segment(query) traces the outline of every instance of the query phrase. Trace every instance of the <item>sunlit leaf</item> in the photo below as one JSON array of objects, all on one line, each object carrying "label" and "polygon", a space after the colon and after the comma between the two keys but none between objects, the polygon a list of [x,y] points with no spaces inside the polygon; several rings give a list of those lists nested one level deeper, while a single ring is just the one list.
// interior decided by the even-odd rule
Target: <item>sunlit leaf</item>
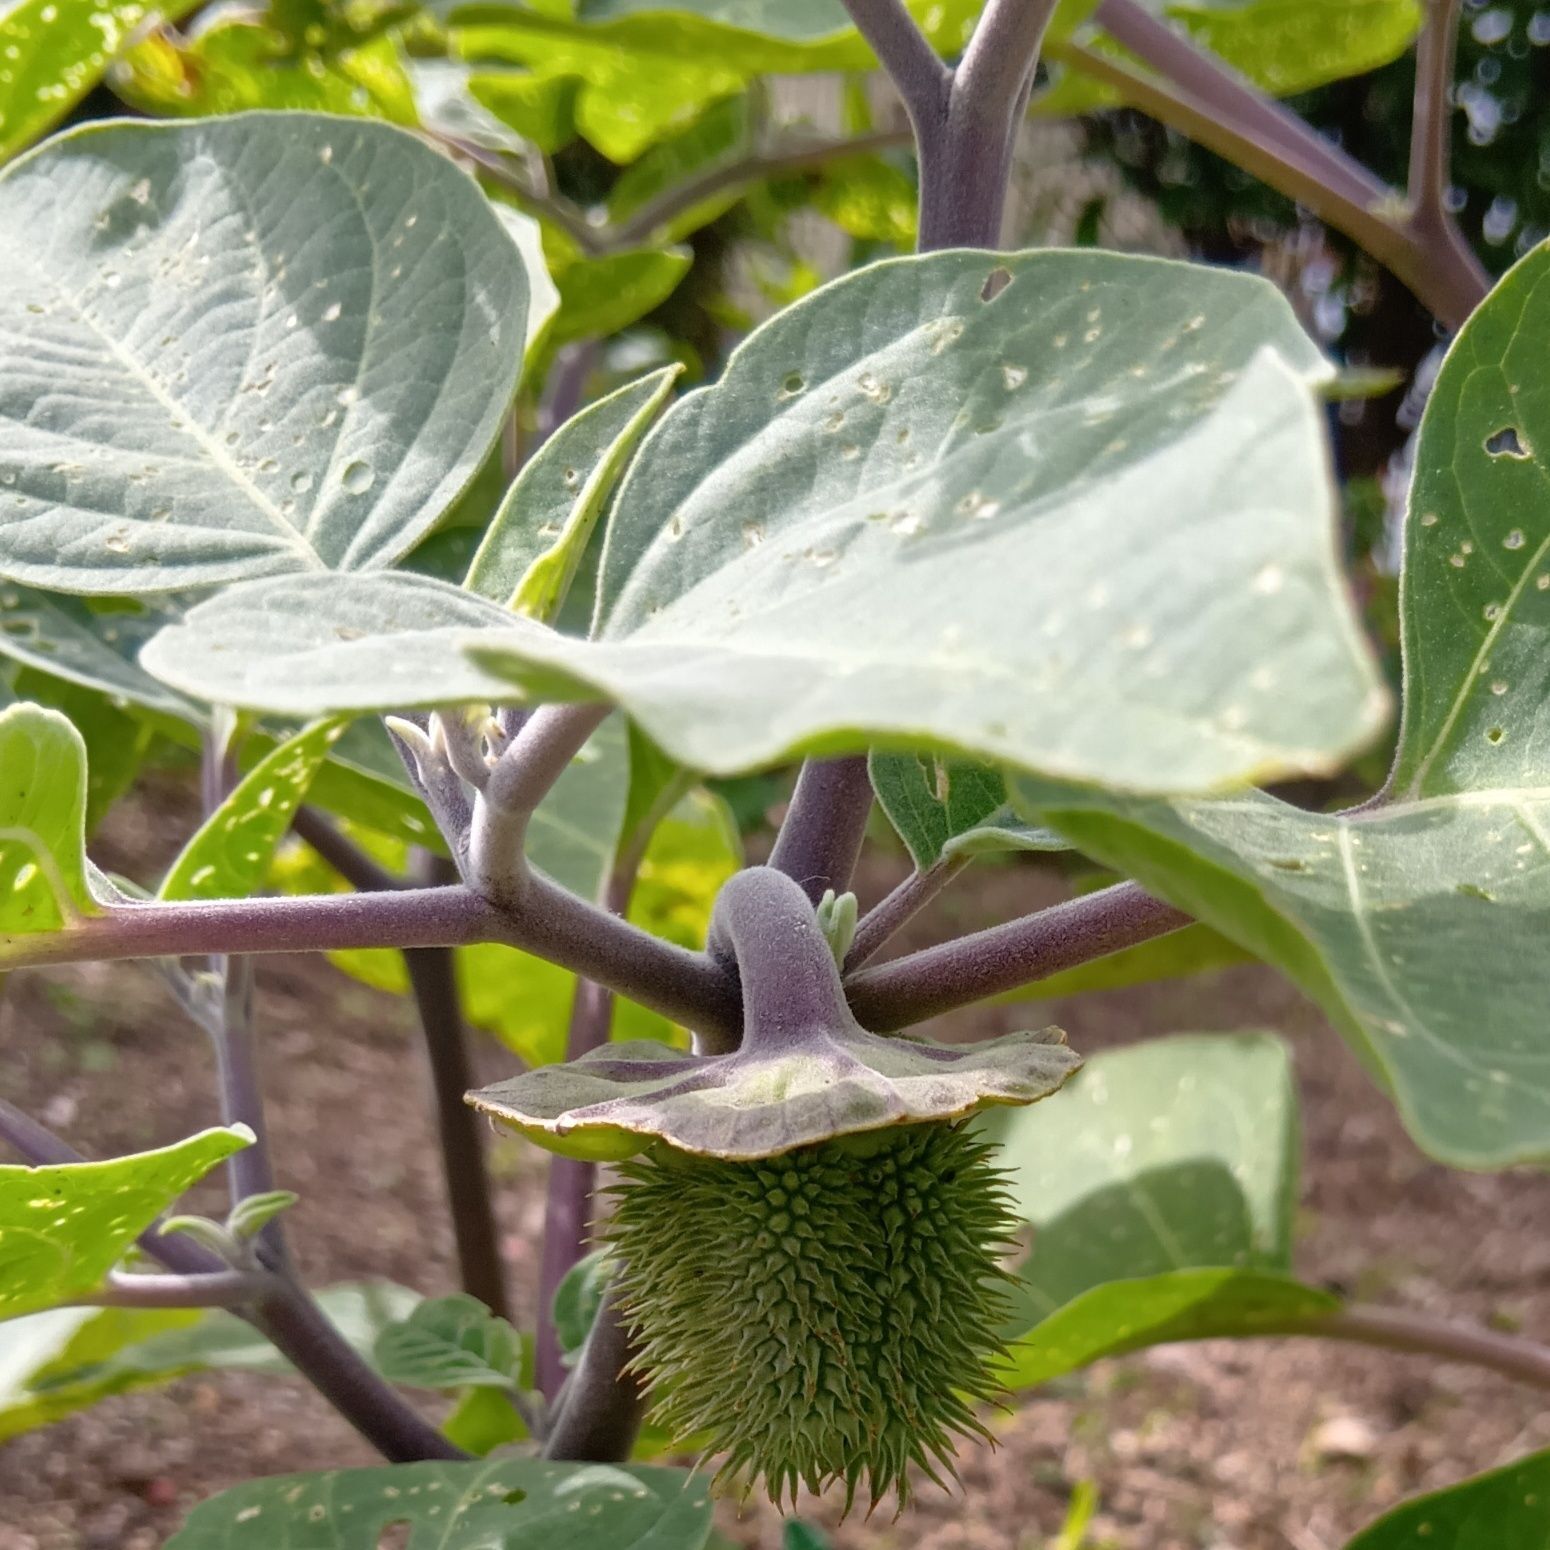
[{"label": "sunlit leaf", "polygon": [[192,0],[153,7],[140,0],[17,0],[0,11],[0,162],[16,154],[69,113],[70,109],[98,84],[109,61],[139,25],[151,14],[174,20],[192,7]]},{"label": "sunlit leaf", "polygon": [[345,723],[338,719],[319,721],[279,746],[254,767],[193,836],[170,867],[157,894],[163,900],[244,898],[260,885],[276,849],[289,830],[291,820],[335,742],[344,731]]},{"label": "sunlit leaf", "polygon": [[1550,327],[1550,251],[1539,249],[1513,270],[1460,332],[1439,373],[1421,426],[1407,532],[1402,604],[1407,709],[1390,801],[1343,817],[1308,813],[1260,794],[1193,802],[1125,802],[1093,792],[1020,781],[1019,795],[1086,853],[1130,875],[1284,971],[1320,1003],[1394,1100],[1411,1134],[1429,1154],[1458,1166],[1495,1167],[1550,1159],[1550,1061],[1541,1007],[1550,991],[1550,968],[1539,946],[1550,912],[1550,756],[1537,712],[1548,688],[1550,508],[1543,499],[1550,444],[1550,406],[1541,362]]},{"label": "sunlit leaf", "polygon": [[87,782],[85,743],[63,714],[24,702],[0,710],[0,934],[0,953],[3,957],[4,936],[57,930],[96,908],[87,884],[84,840]]},{"label": "sunlit leaf", "polygon": [[55,590],[158,592],[255,575],[382,567],[412,548],[475,471],[495,436],[520,367],[526,284],[520,255],[474,183],[418,139],[383,124],[280,113],[173,125],[108,123],[75,129],[12,166],[0,181],[0,439],[0,573]]},{"label": "sunlit leaf", "polygon": [[131,1244],[174,1200],[222,1160],[252,1142],[252,1133],[242,1126],[209,1130],[166,1148],[101,1161],[40,1168],[0,1165],[0,1319],[44,1309],[97,1290]]},{"label": "sunlit leaf", "polygon": [[114,92],[139,110],[163,118],[198,117],[266,109],[315,112],[378,118],[410,126],[418,123],[413,90],[398,44],[386,36],[366,40],[345,49],[315,50],[291,45],[271,27],[243,18],[207,26],[185,39],[161,29],[129,49],[114,74]]},{"label": "sunlit leaf", "polygon": [[523,468],[492,521],[463,584],[470,590],[547,623],[555,618],[598,519],[641,436],[662,407],[679,371],[669,367],[629,384],[584,409],[553,434]]},{"label": "sunlit leaf", "polygon": [[1192,790],[1282,770],[1330,770],[1381,726],[1387,703],[1337,569],[1317,382],[1327,371],[1278,292],[1251,276],[1112,254],[1047,252],[997,257],[957,252],[880,263],[836,282],[777,316],[736,350],[719,384],[679,400],[645,441],[621,489],[603,557],[594,641],[501,622],[491,606],[418,577],[295,578],[227,591],[154,640],[141,660],[168,683],[227,702],[299,713],[498,697],[502,680],[548,698],[611,697],[667,752],[695,770],[732,774],[802,752],[928,741],[1001,762],[1135,790]]},{"label": "sunlit leaf", "polygon": [[710,1531],[709,1481],[663,1468],[551,1463],[535,1459],[505,1458],[473,1463],[428,1463],[271,1477],[235,1487],[196,1508],[165,1550],[272,1550],[277,1544],[305,1544],[309,1550],[376,1550],[383,1531],[405,1523],[422,1540],[429,1534],[438,1550],[528,1550],[540,1541],[546,1550],[701,1550]]}]

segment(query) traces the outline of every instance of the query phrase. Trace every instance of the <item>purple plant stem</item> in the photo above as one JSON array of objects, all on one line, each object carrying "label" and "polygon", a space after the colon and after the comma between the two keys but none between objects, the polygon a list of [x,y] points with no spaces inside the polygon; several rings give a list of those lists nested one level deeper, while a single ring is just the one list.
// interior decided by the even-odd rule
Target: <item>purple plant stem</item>
[{"label": "purple plant stem", "polygon": [[[567,1375],[553,1317],[553,1300],[562,1280],[584,1255],[591,1229],[597,1170],[595,1163],[558,1155],[550,1159],[536,1326],[535,1372],[538,1388],[549,1401],[554,1401]],[[583,979],[577,981],[566,1056],[572,1060],[607,1041],[613,1007],[613,994],[594,982]]]},{"label": "purple plant stem", "polygon": [[847,889],[862,846],[874,797],[865,756],[826,760],[808,760],[803,767],[768,863],[796,881],[816,905],[829,888],[840,894]]},{"label": "purple plant stem", "polygon": [[740,1016],[737,984],[712,960],[655,937],[580,900],[537,873],[531,873],[518,908],[505,912],[464,886],[408,888],[391,892],[128,905],[114,908],[65,931],[0,938],[0,970],[63,963],[226,953],[310,952],[377,947],[451,947],[493,942],[518,947],[589,977],[684,1025],[735,1034]]},{"label": "purple plant stem", "polygon": [[1001,993],[1190,924],[1191,916],[1150,896],[1133,883],[1123,883],[849,976],[845,988],[853,1012],[865,1028],[881,1032],[894,1030]]}]

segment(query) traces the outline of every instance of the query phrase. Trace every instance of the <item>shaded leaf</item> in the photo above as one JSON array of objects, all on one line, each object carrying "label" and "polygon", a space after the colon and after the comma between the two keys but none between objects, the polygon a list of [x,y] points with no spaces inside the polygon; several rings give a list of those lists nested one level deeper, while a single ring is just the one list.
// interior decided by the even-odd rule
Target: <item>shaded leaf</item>
[{"label": "shaded leaf", "polygon": [[385,566],[414,546],[473,474],[498,430],[521,361],[526,283],[520,255],[474,183],[417,138],[385,125],[292,113],[172,125],[93,123],[58,138],[10,168],[0,181],[0,261],[11,281],[0,296],[0,478],[8,505],[0,533],[0,572],[43,587],[86,592],[163,591],[271,573]]},{"label": "shaded leaf", "polygon": [[390,1382],[434,1389],[483,1387],[512,1388],[520,1381],[523,1358],[521,1337],[509,1322],[492,1314],[478,1299],[464,1293],[420,1302],[405,1320],[384,1330],[377,1339],[374,1353],[376,1366]]},{"label": "shaded leaf", "polygon": [[[1310,383],[1325,371],[1278,292],[1252,277],[1116,255],[1048,252],[1000,258],[956,252],[882,263],[844,278],[781,314],[740,346],[719,385],[680,400],[646,440],[621,491],[604,554],[595,641],[506,624],[484,603],[417,577],[291,579],[227,591],[154,640],[142,660],[168,682],[224,701],[297,713],[492,698],[504,678],[543,698],[615,698],[667,753],[698,770],[725,774],[805,752],[926,739],[1003,762],[1139,789],[1188,789],[1285,769],[1327,770],[1380,726],[1386,703],[1335,563],[1320,416]],[[980,290],[1001,272],[1013,277],[988,304]]]},{"label": "shaded leaf", "polygon": [[162,901],[246,897],[260,886],[275,852],[318,771],[345,728],[343,720],[334,719],[317,722],[278,746],[246,775],[192,837],[170,867],[157,894]]},{"label": "shaded leaf", "polygon": [[595,525],[636,445],[670,393],[679,368],[670,367],[631,383],[587,407],[557,430],[525,465],[494,516],[463,583],[472,592],[544,622],[552,622],[567,591]]},{"label": "shaded leaf", "polygon": [[412,1550],[527,1550],[541,1542],[545,1550],[701,1550],[710,1529],[708,1483],[677,1470],[508,1459],[487,1462],[428,1463],[273,1477],[240,1485],[193,1509],[184,1528],[168,1541],[167,1550],[271,1550],[279,1543],[306,1544],[309,1550],[377,1550],[382,1532],[391,1525],[410,1524]]},{"label": "shaded leaf", "polygon": [[554,1295],[552,1314],[554,1329],[560,1348],[566,1358],[573,1359],[581,1351],[594,1324],[611,1277],[613,1266],[606,1250],[596,1250],[582,1257],[563,1277]]},{"label": "shaded leaf", "polygon": [[1291,1221],[1296,1196],[1298,1137],[1296,1096],[1285,1048],[1269,1035],[1180,1035],[1096,1055],[1061,1092],[1028,1110],[992,1112],[979,1122],[986,1136],[1000,1143],[1014,1211],[1034,1227],[1033,1248],[1019,1270],[1022,1327],[1105,1282],[1200,1266],[1283,1270],[1289,1264]]},{"label": "shaded leaf", "polygon": [[253,1141],[245,1126],[211,1129],[172,1146],[104,1161],[39,1168],[0,1165],[0,1318],[9,1318],[46,1308],[96,1290],[132,1243],[181,1194],[225,1158]]},{"label": "shaded leaf", "polygon": [[997,769],[968,761],[874,750],[869,759],[869,771],[875,793],[920,871],[944,858],[1006,850],[1063,851],[1071,848],[1059,834],[1023,820],[1010,807],[1005,778]]},{"label": "shaded leaf", "polygon": [[1001,1377],[1009,1389],[1033,1387],[1100,1359],[1169,1342],[1284,1332],[1288,1326],[1338,1311],[1340,1299],[1282,1276],[1220,1269],[1192,1269],[1101,1285],[1089,1290],[1050,1315],[1009,1348],[1010,1368]]},{"label": "shaded leaf", "polygon": [[1459,1484],[1406,1502],[1378,1519],[1350,1542],[1346,1550],[1432,1550],[1433,1545],[1452,1550],[1543,1550],[1550,1517],[1550,1453],[1547,1449]]}]

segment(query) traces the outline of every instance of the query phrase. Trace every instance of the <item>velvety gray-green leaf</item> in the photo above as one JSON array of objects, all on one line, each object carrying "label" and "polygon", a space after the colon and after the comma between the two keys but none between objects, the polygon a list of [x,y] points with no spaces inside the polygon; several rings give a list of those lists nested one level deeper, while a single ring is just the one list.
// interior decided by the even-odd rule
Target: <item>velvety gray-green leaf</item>
[{"label": "velvety gray-green leaf", "polygon": [[945,858],[1009,850],[1068,851],[1068,842],[1047,828],[1027,823],[1011,809],[1004,776],[994,768],[969,761],[875,750],[869,758],[869,772],[876,796],[920,871]]},{"label": "velvety gray-green leaf", "polygon": [[1200,1267],[1281,1270],[1288,1265],[1297,1176],[1298,1130],[1296,1097],[1285,1047],[1269,1035],[1180,1035],[1097,1055],[1059,1093],[1027,1110],[990,1112],[979,1122],[986,1136],[999,1141],[1015,1212],[1034,1226],[1034,1247],[1019,1269],[1018,1312],[1030,1323],[1104,1282]]},{"label": "velvety gray-green leaf", "polygon": [[1407,1501],[1380,1518],[1351,1540],[1346,1550],[1431,1550],[1435,1546],[1453,1550],[1544,1550],[1550,1518],[1550,1450],[1545,1450],[1446,1489]]},{"label": "velvety gray-green leaf", "polygon": [[181,612],[163,598],[144,604],[117,599],[96,606],[85,600],[15,584],[0,585],[0,653],[37,670],[198,725],[208,719],[206,709],[169,690],[139,666],[138,655],[145,642]]},{"label": "velvety gray-green leaf", "polygon": [[[1277,292],[1253,278],[1149,260],[1056,252],[1003,257],[950,253],[873,265],[789,308],[739,349],[719,386],[682,399],[647,439],[621,491],[604,558],[597,639],[585,642],[510,622],[499,635],[489,606],[418,578],[297,579],[229,591],[149,646],[144,662],[169,684],[225,702],[301,713],[497,698],[501,679],[540,698],[612,698],[666,751],[693,769],[728,774],[793,755],[898,739],[1124,787],[1181,790],[1288,768],[1327,769],[1380,724],[1386,702],[1346,599],[1334,552],[1320,416],[1310,385],[1325,369]],[[1011,277],[991,302],[980,299],[988,279]]]},{"label": "velvety gray-green leaf", "polygon": [[473,181],[416,137],[381,123],[278,112],[176,124],[92,123],[53,140],[7,170],[0,185],[0,438],[0,574],[59,591],[152,593],[280,572],[367,569],[392,563],[426,533],[474,472],[497,431],[520,369],[527,287],[522,257]]},{"label": "velvety gray-green leaf", "polygon": [[597,521],[639,439],[662,406],[680,370],[671,366],[631,383],[591,405],[560,427],[527,463],[496,512],[463,583],[467,589],[528,616],[551,623]]},{"label": "velvety gray-green leaf", "polygon": [[1311,814],[1259,793],[1211,801],[1140,802],[1020,781],[1022,797],[1085,853],[1119,869],[1285,972],[1321,1005],[1394,1100],[1409,1131],[1426,1152],[1455,1166],[1489,1168],[1550,1159],[1550,1050],[1540,1009],[1550,994],[1550,963],[1538,947],[1550,922],[1550,792],[1544,788],[1488,789],[1398,804],[1350,818]]},{"label": "velvety gray-green leaf", "polygon": [[316,1550],[378,1550],[381,1533],[391,1525],[410,1525],[409,1550],[600,1550],[701,1550],[710,1531],[709,1482],[676,1470],[506,1458],[466,1463],[428,1463],[272,1477],[238,1486],[194,1509],[183,1529],[168,1541],[167,1550],[273,1550],[280,1544]]},{"label": "velvety gray-green leaf", "polygon": [[96,1290],[132,1243],[173,1201],[226,1157],[252,1142],[252,1133],[244,1126],[208,1130],[168,1147],[107,1160],[50,1167],[0,1166],[0,1319],[45,1309]]}]

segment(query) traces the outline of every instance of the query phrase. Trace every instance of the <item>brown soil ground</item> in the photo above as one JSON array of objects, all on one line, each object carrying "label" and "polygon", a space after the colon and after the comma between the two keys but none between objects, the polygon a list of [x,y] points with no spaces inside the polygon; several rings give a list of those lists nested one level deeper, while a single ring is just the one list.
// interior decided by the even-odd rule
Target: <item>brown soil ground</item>
[{"label": "brown soil ground", "polygon": [[[839,1550],[1033,1550],[1059,1529],[1076,1483],[1093,1481],[1101,1503],[1088,1543],[1118,1550],[1332,1550],[1390,1503],[1550,1444],[1550,1415],[1542,1395],[1473,1369],[1311,1340],[1174,1346],[1104,1364],[1030,1398],[999,1426],[1000,1448],[964,1450],[964,1493],[947,1499],[929,1491],[900,1523],[849,1523],[833,1533]],[[1550,1218],[1544,1177],[1456,1175],[1421,1158],[1321,1017],[1267,971],[1245,967],[1182,982],[1031,1008],[993,1007],[955,1020],[959,1033],[995,1033],[1037,1017],[1064,1025],[1075,1047],[1088,1052],[1167,1031],[1274,1027],[1290,1039],[1302,1085],[1307,1142],[1298,1267],[1306,1277],[1379,1301],[1550,1336]],[[435,1294],[451,1290],[449,1242],[427,1118],[426,1085],[406,1009],[305,958],[269,958],[261,969],[261,1019],[281,1180],[304,1197],[290,1219],[301,1260],[314,1283],[381,1275]],[[110,1400],[91,1412],[0,1447],[0,1550],[155,1550],[195,1501],[250,1475],[372,1462],[368,1449],[300,1381],[216,1374]],[[0,1089],[98,1156],[164,1143],[209,1123],[215,1111],[206,1048],[148,977],[129,966],[17,975],[0,1017]],[[532,1150],[504,1141],[494,1148],[508,1260],[520,1307],[531,1308],[544,1162]],[[961,879],[921,935],[1030,908],[1054,890],[1037,872],[1016,868]],[[777,1550],[781,1525],[768,1510],[739,1515],[724,1503],[721,1528],[747,1550]],[[144,858],[164,829],[154,809],[115,829],[109,848]],[[834,1530],[834,1503],[804,1503],[808,1520]],[[492,1078],[504,1067],[500,1050],[481,1052]]]}]

